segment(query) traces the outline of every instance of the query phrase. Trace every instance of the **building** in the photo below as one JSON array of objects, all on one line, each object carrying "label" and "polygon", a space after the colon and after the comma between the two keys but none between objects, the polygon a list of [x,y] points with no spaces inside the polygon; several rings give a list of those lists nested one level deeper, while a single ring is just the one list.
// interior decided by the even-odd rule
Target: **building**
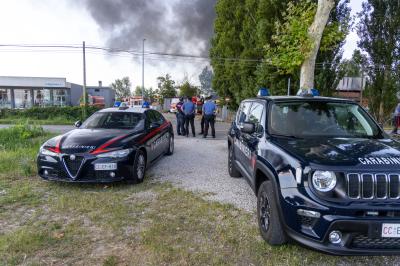
[{"label": "building", "polygon": [[349,99],[353,100],[359,103],[364,100],[363,99],[362,95],[365,87],[366,81],[366,79],[362,79],[361,77],[344,77],[339,83],[336,89],[335,96],[337,97]]},{"label": "building", "polygon": [[[79,106],[81,97],[83,92],[83,86],[76,84],[67,82],[65,78],[35,77],[22,77],[0,76],[0,108],[29,108],[35,106],[41,107],[50,106]],[[112,106],[115,99],[115,92],[109,87],[102,87],[100,81],[98,86],[90,86],[86,88],[89,95],[104,97],[105,106]]]}]

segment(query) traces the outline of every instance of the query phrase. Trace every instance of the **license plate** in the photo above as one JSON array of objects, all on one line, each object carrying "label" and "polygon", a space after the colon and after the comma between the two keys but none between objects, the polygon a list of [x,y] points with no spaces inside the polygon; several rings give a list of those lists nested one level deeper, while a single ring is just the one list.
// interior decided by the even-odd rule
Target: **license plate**
[{"label": "license plate", "polygon": [[400,224],[388,224],[384,223],[382,226],[382,237],[387,238],[400,238]]},{"label": "license plate", "polygon": [[99,171],[116,170],[117,168],[117,163],[105,163],[101,164],[95,164],[95,170],[98,171]]}]

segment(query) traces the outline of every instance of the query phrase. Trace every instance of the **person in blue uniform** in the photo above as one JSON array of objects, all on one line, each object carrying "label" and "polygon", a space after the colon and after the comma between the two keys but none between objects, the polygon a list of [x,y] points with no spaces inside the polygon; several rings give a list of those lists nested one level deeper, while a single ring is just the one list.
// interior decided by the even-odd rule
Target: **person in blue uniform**
[{"label": "person in blue uniform", "polygon": [[147,99],[144,99],[144,101],[142,105],[142,108],[150,108],[150,104]]},{"label": "person in blue uniform", "polygon": [[187,138],[189,135],[189,124],[190,122],[193,137],[195,137],[195,129],[194,122],[196,107],[194,103],[192,102],[190,97],[187,97],[186,101],[185,102],[182,107],[182,110],[185,116],[185,131]]},{"label": "person in blue uniform", "polygon": [[180,135],[186,135],[185,130],[185,115],[182,109],[184,99],[182,98],[180,98],[178,103],[176,105],[177,113],[176,111],[177,125],[177,134]]},{"label": "person in blue uniform", "polygon": [[208,134],[209,127],[211,126],[211,133],[213,138],[215,138],[215,114],[217,110],[217,106],[216,105],[211,99],[211,97],[210,96],[207,100],[207,101],[203,106],[203,114],[205,122],[205,125],[203,138],[206,138]]}]

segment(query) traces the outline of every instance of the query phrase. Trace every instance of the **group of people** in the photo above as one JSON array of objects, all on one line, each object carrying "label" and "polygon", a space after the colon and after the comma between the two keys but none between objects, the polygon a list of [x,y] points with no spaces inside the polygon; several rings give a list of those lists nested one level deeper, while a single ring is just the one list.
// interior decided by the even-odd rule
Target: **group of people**
[{"label": "group of people", "polygon": [[[177,121],[177,134],[182,135],[188,137],[190,128],[189,127],[189,123],[190,125],[193,137],[196,137],[194,121],[196,113],[196,105],[192,101],[190,97],[185,98],[187,99],[180,98],[180,101],[176,105],[177,111],[176,115]],[[209,97],[203,105],[202,109],[201,130],[200,134],[202,134],[205,139],[208,135],[209,128],[211,127],[211,133],[213,138],[215,138],[215,118],[217,107],[210,97]]]}]

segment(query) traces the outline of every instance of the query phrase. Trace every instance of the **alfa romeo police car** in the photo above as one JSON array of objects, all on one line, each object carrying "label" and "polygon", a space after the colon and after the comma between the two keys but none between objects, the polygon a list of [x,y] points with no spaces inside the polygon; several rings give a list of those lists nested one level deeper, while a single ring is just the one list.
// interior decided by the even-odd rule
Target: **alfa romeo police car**
[{"label": "alfa romeo police car", "polygon": [[314,96],[310,93],[303,93],[299,96],[289,97],[261,97],[245,100],[241,104],[228,135],[229,155],[229,174],[233,177],[245,177],[257,196],[257,217],[261,235],[270,245],[283,245],[289,240],[294,240],[309,247],[332,254],[400,254],[400,143],[390,138],[366,111],[359,105],[352,101]]},{"label": "alfa romeo police car", "polygon": [[174,151],[174,135],[171,123],[165,119],[161,113],[151,109],[122,107],[105,109],[95,113],[83,123],[79,122],[75,124],[77,128],[65,134],[51,139],[44,143],[40,149],[37,162],[39,175],[44,179],[49,180],[72,182],[110,182],[126,180],[136,183],[143,182],[146,168],[163,155],[172,155]]}]

